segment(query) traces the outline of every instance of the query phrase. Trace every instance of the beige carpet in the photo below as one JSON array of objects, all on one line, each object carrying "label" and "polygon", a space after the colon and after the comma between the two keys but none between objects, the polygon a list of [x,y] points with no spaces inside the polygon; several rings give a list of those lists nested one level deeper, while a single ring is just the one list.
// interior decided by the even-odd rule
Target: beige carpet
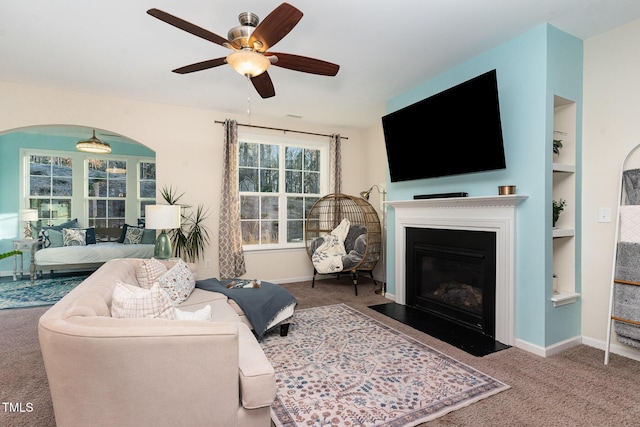
[{"label": "beige carpet", "polygon": [[[640,419],[640,363],[612,354],[609,366],[603,366],[603,351],[586,346],[579,346],[548,358],[542,358],[516,348],[511,348],[480,358],[476,357],[404,325],[370,309],[368,305],[383,303],[389,301],[373,292],[374,286],[363,278],[356,298],[349,278],[343,277],[340,284],[332,279],[317,282],[314,290],[308,282],[284,285],[298,298],[300,308],[344,303],[450,356],[510,385],[510,389],[434,420],[423,426],[637,426]],[[32,402],[34,411],[22,413],[7,413],[0,404],[0,426],[55,426],[47,382],[37,340],[37,319],[48,307],[18,309],[0,310],[0,402]]]}]

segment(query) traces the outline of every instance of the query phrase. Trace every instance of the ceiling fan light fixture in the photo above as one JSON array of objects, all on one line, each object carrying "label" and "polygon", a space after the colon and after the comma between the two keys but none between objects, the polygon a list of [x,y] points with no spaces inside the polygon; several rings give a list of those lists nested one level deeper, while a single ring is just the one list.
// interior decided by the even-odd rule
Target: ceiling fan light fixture
[{"label": "ceiling fan light fixture", "polygon": [[77,141],[76,148],[78,151],[91,153],[98,154],[107,154],[111,153],[111,146],[107,143],[100,140],[95,136],[95,130],[93,130],[93,136],[86,140]]},{"label": "ceiling fan light fixture", "polygon": [[266,71],[270,64],[270,60],[263,55],[251,50],[238,50],[240,51],[235,51],[229,54],[226,58],[227,63],[237,72],[249,78],[258,76]]}]

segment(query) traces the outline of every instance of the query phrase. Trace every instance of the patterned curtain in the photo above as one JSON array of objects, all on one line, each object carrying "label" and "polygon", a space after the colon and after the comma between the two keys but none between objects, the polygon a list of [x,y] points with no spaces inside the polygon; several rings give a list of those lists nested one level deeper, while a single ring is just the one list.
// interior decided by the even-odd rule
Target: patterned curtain
[{"label": "patterned curtain", "polygon": [[332,134],[330,138],[330,193],[341,193],[341,138],[339,134]]},{"label": "patterned curtain", "polygon": [[219,224],[219,266],[221,278],[229,278],[240,277],[246,273],[246,269],[242,244],[242,238],[240,218],[240,203],[237,176],[237,150],[238,142],[236,121],[227,119],[224,123],[224,149],[222,187]]}]

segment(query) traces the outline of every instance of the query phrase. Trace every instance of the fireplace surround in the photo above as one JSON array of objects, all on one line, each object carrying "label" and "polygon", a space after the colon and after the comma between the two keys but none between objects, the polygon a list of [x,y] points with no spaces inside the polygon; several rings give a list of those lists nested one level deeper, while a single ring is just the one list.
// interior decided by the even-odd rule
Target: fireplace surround
[{"label": "fireplace surround", "polygon": [[508,345],[515,345],[515,271],[516,207],[528,197],[520,195],[507,195],[503,196],[469,197],[394,201],[386,202],[394,208],[395,220],[394,228],[395,238],[395,267],[394,280],[395,288],[393,294],[396,303],[408,306],[406,261],[407,255],[407,229],[439,229],[475,231],[491,233],[495,236],[495,302],[494,335],[496,340]]}]

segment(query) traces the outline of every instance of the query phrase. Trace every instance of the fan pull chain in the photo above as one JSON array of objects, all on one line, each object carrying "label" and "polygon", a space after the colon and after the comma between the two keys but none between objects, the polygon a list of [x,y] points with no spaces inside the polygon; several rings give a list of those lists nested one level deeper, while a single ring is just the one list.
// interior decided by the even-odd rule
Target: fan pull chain
[{"label": "fan pull chain", "polygon": [[247,114],[250,120],[251,116],[251,95],[250,97],[251,89],[251,81],[249,77],[247,77]]}]

